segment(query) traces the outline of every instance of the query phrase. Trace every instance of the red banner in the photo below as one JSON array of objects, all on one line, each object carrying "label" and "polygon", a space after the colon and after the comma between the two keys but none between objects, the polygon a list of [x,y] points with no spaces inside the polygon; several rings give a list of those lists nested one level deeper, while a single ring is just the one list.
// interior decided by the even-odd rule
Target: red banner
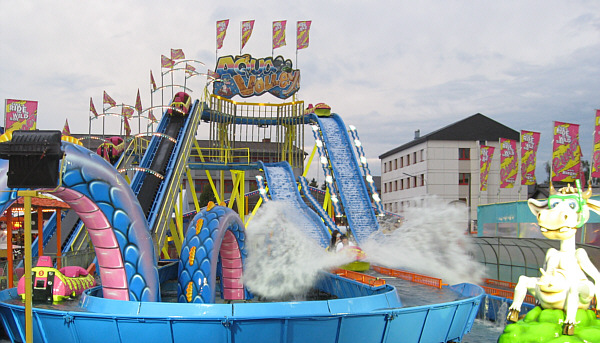
[{"label": "red banner", "polygon": [[226,31],[229,23],[229,19],[225,20],[217,21],[216,26],[216,42],[217,50],[222,48],[224,39],[226,35]]},{"label": "red banner", "polygon": [[6,99],[5,108],[5,132],[8,132],[16,130],[36,130],[37,112],[38,102],[36,101]]},{"label": "red banner", "polygon": [[517,178],[518,167],[516,149],[517,144],[515,140],[508,139],[504,138],[500,138],[500,151],[501,155],[500,170],[500,188],[513,188]]},{"label": "red banner", "polygon": [[273,24],[273,35],[272,33],[273,41],[272,48],[275,49],[286,45],[285,36],[286,24],[286,20],[282,20],[284,21],[274,21]]},{"label": "red banner", "polygon": [[552,159],[552,181],[573,182],[578,178],[581,167],[581,149],[579,143],[579,125],[560,122],[555,122],[554,127],[553,152]]},{"label": "red banner", "polygon": [[495,148],[490,146],[480,146],[480,191],[487,191],[487,184],[489,171],[493,155]]},{"label": "red banner", "polygon": [[309,34],[311,23],[311,21],[300,21],[298,22],[297,23],[297,50],[303,49],[308,47],[309,45]]},{"label": "red banner", "polygon": [[247,21],[243,21],[242,23],[241,32],[241,48],[242,50],[248,41],[252,33],[255,20],[251,20]]},{"label": "red banner", "polygon": [[521,130],[521,185],[535,185],[536,183],[535,171],[536,167],[536,159],[537,151],[540,139],[540,133],[531,131]]},{"label": "red banner", "polygon": [[137,111],[139,115],[142,111],[143,110],[141,101],[140,92],[138,88],[137,94],[135,108]]},{"label": "red banner", "polygon": [[595,122],[594,139],[594,145],[592,162],[592,166],[591,177],[597,178],[600,177],[600,110],[596,110]]}]

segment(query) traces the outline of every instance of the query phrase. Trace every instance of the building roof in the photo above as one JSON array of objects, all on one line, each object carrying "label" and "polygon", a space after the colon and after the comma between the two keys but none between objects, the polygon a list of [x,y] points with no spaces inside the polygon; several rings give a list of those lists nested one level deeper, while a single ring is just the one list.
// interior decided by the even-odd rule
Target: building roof
[{"label": "building roof", "polygon": [[379,156],[380,159],[384,158],[424,142],[432,140],[478,141],[497,141],[501,138],[520,140],[520,133],[480,113],[478,113],[425,135],[418,137],[411,141],[405,144],[386,152]]}]

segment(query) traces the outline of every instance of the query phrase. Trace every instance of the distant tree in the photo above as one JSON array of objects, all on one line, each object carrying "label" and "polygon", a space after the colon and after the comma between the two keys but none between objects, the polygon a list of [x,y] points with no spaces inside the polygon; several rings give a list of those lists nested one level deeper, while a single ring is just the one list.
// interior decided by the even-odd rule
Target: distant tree
[{"label": "distant tree", "polygon": [[204,186],[198,200],[200,207],[204,207],[210,202],[208,201],[212,201],[216,203],[216,198],[212,192],[212,188],[208,185],[204,185]]},{"label": "distant tree", "polygon": [[318,186],[317,180],[314,178],[313,177],[309,184],[310,187],[317,188]]}]

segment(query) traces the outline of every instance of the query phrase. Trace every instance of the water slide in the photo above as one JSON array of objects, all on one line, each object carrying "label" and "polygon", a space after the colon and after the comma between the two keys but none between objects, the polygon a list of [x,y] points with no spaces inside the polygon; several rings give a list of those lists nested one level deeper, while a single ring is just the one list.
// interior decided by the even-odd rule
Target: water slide
[{"label": "water slide", "polygon": [[262,168],[264,172],[271,200],[284,202],[294,208],[294,220],[302,227],[304,232],[312,239],[317,242],[323,247],[327,247],[331,237],[321,218],[307,206],[301,197],[295,179],[292,169],[288,162],[279,162],[277,163],[262,163]]},{"label": "water slide", "polygon": [[311,119],[317,122],[320,128],[321,135],[332,172],[335,184],[339,194],[349,226],[358,244],[365,240],[380,227],[372,207],[371,200],[364,182],[360,167],[353,148],[353,143],[348,134],[345,124],[339,115],[334,113],[327,117],[321,117],[311,114]]}]

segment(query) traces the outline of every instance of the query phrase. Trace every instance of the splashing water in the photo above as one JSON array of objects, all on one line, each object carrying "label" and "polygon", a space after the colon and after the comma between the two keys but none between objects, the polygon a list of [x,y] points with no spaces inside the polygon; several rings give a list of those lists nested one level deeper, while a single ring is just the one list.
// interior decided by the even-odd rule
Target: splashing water
[{"label": "splashing water", "polygon": [[[441,199],[434,197],[429,197],[414,201],[421,206],[406,208],[404,214],[405,220],[401,227],[384,236],[376,236],[361,245],[370,262],[384,266],[402,269],[440,278],[446,283],[452,284],[465,282],[480,283],[485,274],[484,267],[475,261],[470,253],[473,245],[465,234],[467,221],[466,208],[447,204]],[[381,231],[387,231],[384,226]]]},{"label": "splashing water", "polygon": [[314,286],[318,279],[319,270],[327,270],[351,262],[352,259],[341,254],[337,255],[326,251],[325,247],[320,247],[314,240],[310,239],[294,221],[294,217],[300,215],[296,210],[285,203],[274,201],[270,201],[262,206],[247,228],[248,255],[245,262],[244,277],[244,283],[255,294],[270,300],[299,299]]}]

